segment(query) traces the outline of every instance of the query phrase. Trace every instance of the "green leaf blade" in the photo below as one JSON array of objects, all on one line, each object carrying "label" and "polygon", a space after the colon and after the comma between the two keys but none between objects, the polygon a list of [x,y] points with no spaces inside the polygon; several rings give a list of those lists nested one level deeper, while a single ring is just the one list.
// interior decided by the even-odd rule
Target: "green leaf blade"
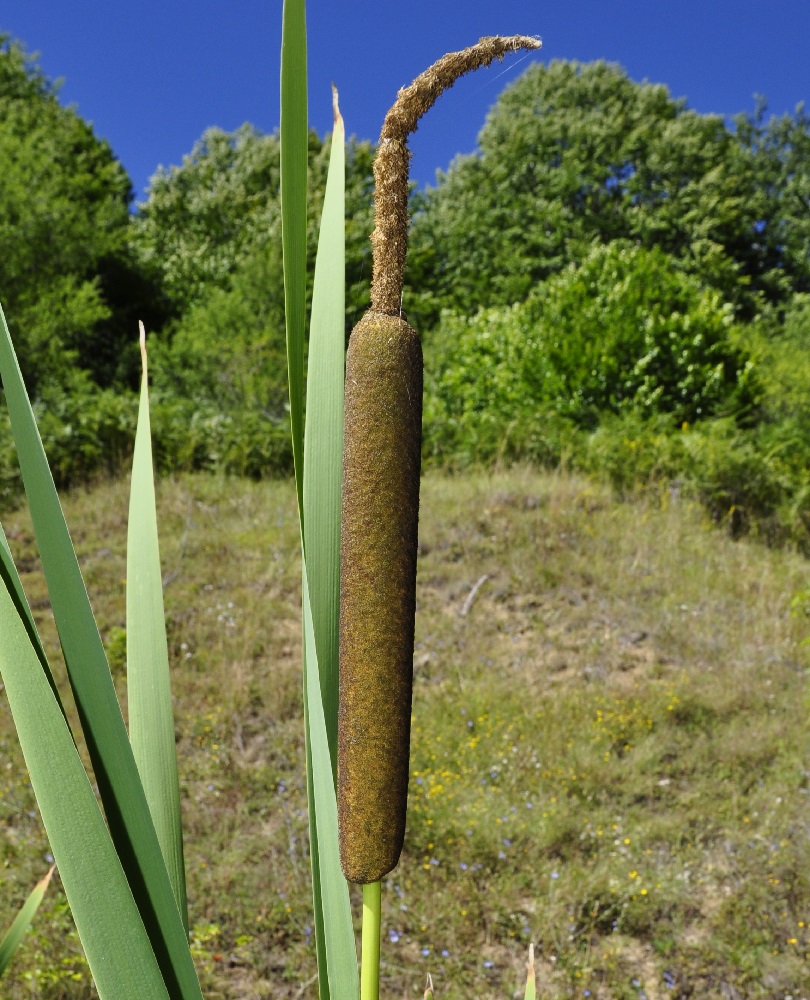
[{"label": "green leaf blade", "polygon": [[0,578],[5,585],[31,641],[51,688],[58,703],[62,707],[61,699],[50,669],[46,654],[36,627],[35,621],[10,550],[4,530],[0,524]]},{"label": "green leaf blade", "polygon": [[329,996],[347,1000],[359,997],[359,980],[356,948],[348,887],[340,865],[338,842],[337,798],[332,773],[318,671],[318,662],[306,567],[304,561],[304,646],[306,681],[305,692],[311,755],[313,800],[309,809],[314,812],[317,835],[317,870],[323,918],[326,970],[319,969],[319,977],[328,980]]},{"label": "green leaf blade", "polygon": [[303,508],[303,425],[304,349],[306,298],[306,255],[308,134],[306,21],[304,0],[284,0],[282,34],[280,135],[282,240],[284,268],[285,309],[292,445],[300,513]]},{"label": "green leaf blade", "polygon": [[98,992],[102,1000],[144,996],[156,1000],[169,997],[158,963],[66,722],[6,585],[0,585],[0,671],[20,742],[51,847]]},{"label": "green leaf blade", "polygon": [[127,553],[127,682],[130,742],[175,898],[186,932],[188,928],[188,918],[179,785],[162,585],[151,441],[146,353],[142,327],[141,345],[143,362],[142,384],[134,451],[129,511]]},{"label": "green leaf blade", "polygon": [[[304,441],[303,400],[304,309],[306,288],[306,195],[307,141],[305,12],[303,0],[285,0],[281,79],[282,89],[281,149],[282,217],[290,406],[303,561],[304,679],[306,756],[316,941],[321,1000],[359,996],[356,950],[347,884],[339,866],[335,780],[337,661],[337,604],[339,588],[339,505],[342,426],[344,253],[342,244],[345,212],[343,131],[334,139],[313,294],[314,338],[318,342],[322,331],[326,339],[328,378],[319,373],[321,346],[311,345],[307,416],[307,445]],[[309,557],[317,567],[317,582],[312,590],[306,568]],[[333,319],[340,313],[339,339]],[[310,519],[316,522],[311,532],[306,524]],[[325,429],[327,437],[321,442],[318,435]],[[308,554],[311,545],[316,551],[311,558]],[[311,599],[316,607],[314,624]],[[325,325],[316,317],[328,317]],[[328,387],[322,399],[321,387]]]},{"label": "green leaf blade", "polygon": [[338,630],[344,366],[345,230],[345,137],[334,93],[335,120],[314,277],[307,386],[307,406],[304,445],[302,536],[305,702],[310,815],[314,815],[313,877],[316,910],[321,907],[319,955],[325,954],[326,963],[319,966],[321,997],[350,998],[360,995],[356,947],[348,888],[339,861],[336,786],[338,672]]},{"label": "green leaf blade", "polygon": [[524,996],[524,1000],[536,1000],[535,968],[534,961],[534,948],[532,943],[529,947],[529,954],[527,966],[527,982]]},{"label": "green leaf blade", "polygon": [[340,541],[345,351],[345,142],[343,122],[337,107],[336,91],[334,97],[335,121],[314,278],[307,383],[307,410],[304,447],[304,542],[323,705],[333,776],[336,782],[338,686],[338,630],[340,579]]},{"label": "green leaf blade", "polygon": [[167,873],[113,685],[105,653],[11,341],[4,314],[0,308],[0,371],[28,502],[62,649],[111,834],[170,992],[184,1000],[201,1000],[201,994],[185,931]]}]

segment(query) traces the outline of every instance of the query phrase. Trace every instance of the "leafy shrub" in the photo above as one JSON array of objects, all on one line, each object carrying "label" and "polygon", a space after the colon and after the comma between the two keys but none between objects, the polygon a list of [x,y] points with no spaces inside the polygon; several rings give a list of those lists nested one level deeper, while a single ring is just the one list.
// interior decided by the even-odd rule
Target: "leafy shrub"
[{"label": "leafy shrub", "polygon": [[671,427],[716,415],[744,412],[754,404],[757,393],[752,364],[734,333],[732,312],[715,291],[703,289],[695,278],[681,272],[666,254],[620,242],[594,247],[583,263],[548,280],[527,302],[507,308],[482,311],[469,320],[446,312],[430,349],[425,438],[428,457],[463,461],[486,461],[495,455],[556,460],[575,436],[574,428],[593,428],[611,414],[634,414],[644,419],[664,416]]},{"label": "leafy shrub", "polygon": [[759,321],[745,328],[743,337],[746,348],[754,359],[761,388],[761,411],[765,422],[772,423],[787,419],[798,423],[810,433],[810,294],[798,294],[791,301],[782,320],[768,312]]},{"label": "leafy shrub", "polygon": [[207,469],[256,478],[289,473],[292,469],[287,403],[285,340],[281,262],[272,248],[266,247],[240,262],[227,288],[214,287],[203,300],[190,307],[168,336],[150,338],[150,367],[154,383],[153,431],[156,462],[161,469]]},{"label": "leafy shrub", "polygon": [[[57,486],[63,488],[87,481],[101,474],[116,474],[123,469],[131,457],[137,411],[137,397],[133,394],[119,394],[112,390],[99,390],[92,386],[82,372],[75,371],[70,388],[50,386],[45,397],[33,403],[42,442]],[[20,495],[22,487],[8,412],[4,406],[0,410],[0,497],[12,502]]]},{"label": "leafy shrub", "polygon": [[[253,478],[276,477],[293,471],[289,427],[286,415],[277,418],[255,409],[222,411],[214,402],[154,394],[152,410],[153,450],[156,467],[163,472],[206,470]],[[34,405],[42,440],[57,487],[64,488],[90,481],[100,476],[122,474],[128,470],[131,460],[138,403],[137,394],[91,389],[73,394],[60,389]],[[7,503],[14,503],[23,489],[7,410],[0,412],[0,497]]]},{"label": "leafy shrub", "polygon": [[157,467],[164,472],[205,470],[255,478],[285,475],[293,471],[288,419],[275,419],[263,413],[251,410],[224,412],[213,404],[175,397],[156,396],[152,408],[153,451]]},{"label": "leafy shrub", "polygon": [[659,250],[647,250],[620,240],[606,246],[595,246],[580,266],[570,268],[547,282],[525,306],[535,342],[527,356],[526,382],[555,409],[581,424],[594,426],[602,414],[636,411],[646,416],[670,414],[674,423],[690,422],[720,413],[732,413],[753,402],[752,365],[732,338],[733,310],[714,290],[704,289],[696,278],[679,270],[675,261]]},{"label": "leafy shrub", "polygon": [[483,311],[470,320],[446,313],[435,339],[429,345],[424,439],[426,458],[453,466],[521,458],[553,465],[560,462],[605,477],[622,493],[653,485],[697,497],[715,520],[735,535],[749,531],[768,541],[810,548],[810,296],[796,296],[781,324],[773,315],[746,329],[738,328],[719,298],[676,270],[663,254],[621,244],[595,249],[584,264],[548,281],[529,302],[509,308]]},{"label": "leafy shrub", "polygon": [[445,312],[436,338],[427,353],[427,377],[423,431],[425,458],[446,464],[465,466],[499,460],[528,459],[552,466],[559,462],[576,430],[571,422],[544,408],[527,383],[526,374],[533,345],[524,307],[515,306],[505,309],[484,310],[471,320]]},{"label": "leafy shrub", "polygon": [[110,475],[120,472],[131,458],[137,413],[137,398],[134,394],[89,388],[77,394],[65,391],[50,394],[34,406],[41,436],[56,483],[61,486],[69,486],[86,480],[100,473]]},{"label": "leafy shrub", "polygon": [[577,468],[605,477],[623,495],[655,483],[664,482],[676,489],[684,476],[684,430],[673,428],[668,418],[660,417],[646,419],[636,413],[619,416],[607,416],[591,434],[583,436],[580,447],[572,461]]}]

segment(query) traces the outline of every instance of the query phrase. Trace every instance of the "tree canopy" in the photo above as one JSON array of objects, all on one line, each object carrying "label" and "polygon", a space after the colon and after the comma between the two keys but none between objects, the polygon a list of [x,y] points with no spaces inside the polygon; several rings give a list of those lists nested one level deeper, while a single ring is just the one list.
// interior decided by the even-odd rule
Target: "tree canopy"
[{"label": "tree canopy", "polygon": [[808,281],[808,245],[806,223],[800,222],[798,209],[807,194],[808,133],[805,115],[766,126],[754,116],[739,119],[736,131],[719,116],[699,114],[671,97],[665,85],[633,82],[621,67],[603,62],[585,64],[557,61],[534,65],[502,93],[479,134],[480,153],[457,158],[428,195],[414,225],[415,283],[431,289],[439,305],[469,313],[482,306],[522,301],[536,285],[587,254],[592,243],[606,244],[620,238],[664,250],[749,317],[756,311],[759,296],[778,301]]},{"label": "tree canopy", "polygon": [[756,224],[756,243],[763,260],[772,263],[770,271],[763,267],[764,276],[769,283],[774,297],[785,302],[792,294],[810,292],[810,117],[802,104],[793,113],[766,119],[766,105],[763,100],[752,115],[740,115],[735,121],[737,137],[746,154],[759,195],[765,207]]},{"label": "tree canopy", "polygon": [[102,381],[110,372],[98,371],[98,359],[107,355],[112,310],[105,296],[105,281],[114,258],[124,256],[131,188],[129,178],[110,148],[74,110],[59,105],[56,88],[48,82],[20,45],[5,37],[0,40],[0,295],[14,334],[21,365],[32,391],[72,378],[72,365],[92,369]]},{"label": "tree canopy", "polygon": [[[208,129],[179,167],[160,168],[151,181],[147,199],[134,220],[132,238],[135,252],[142,265],[159,273],[161,284],[179,315],[201,304],[215,289],[226,290],[247,260],[255,254],[277,255],[280,275],[279,135],[262,133],[247,123],[232,134],[217,128]],[[352,310],[361,310],[368,297],[366,273],[370,274],[370,248],[373,147],[352,138],[348,142],[346,191],[347,209],[347,302]],[[331,141],[309,132],[309,158],[308,253],[313,264]],[[280,283],[277,289],[266,285],[266,293],[284,301]]]}]

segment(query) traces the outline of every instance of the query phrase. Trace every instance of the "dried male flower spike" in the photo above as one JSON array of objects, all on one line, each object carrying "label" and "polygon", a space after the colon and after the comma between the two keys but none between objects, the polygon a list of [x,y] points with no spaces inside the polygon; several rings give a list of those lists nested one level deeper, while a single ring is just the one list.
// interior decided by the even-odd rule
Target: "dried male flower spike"
[{"label": "dried male flower spike", "polygon": [[539,49],[538,39],[518,36],[484,38],[468,49],[446,55],[402,91],[384,121],[375,163],[375,219],[371,308],[351,333],[346,362],[341,557],[339,710],[338,727],[338,810],[341,865],[346,878],[355,883],[376,882],[397,865],[404,838],[408,782],[421,440],[423,369],[421,340],[400,314],[408,225],[408,138],[421,116],[458,77],[520,48]]}]

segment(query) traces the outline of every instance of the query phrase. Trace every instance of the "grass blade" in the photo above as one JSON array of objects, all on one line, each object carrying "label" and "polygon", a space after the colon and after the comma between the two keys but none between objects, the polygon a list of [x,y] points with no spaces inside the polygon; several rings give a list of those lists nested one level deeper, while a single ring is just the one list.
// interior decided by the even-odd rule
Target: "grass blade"
[{"label": "grass blade", "polygon": [[128,526],[127,561],[127,682],[130,741],[177,905],[186,930],[188,922],[178,774],[157,524],[151,441],[145,332],[141,323],[142,383],[134,451]]},{"label": "grass blade", "polygon": [[0,371],[24,484],[60,640],[101,798],[116,848],[170,992],[184,1000],[202,1000],[183,924],[176,904],[120,710],[106,658],[80,570],[3,315],[0,308]]},{"label": "grass blade", "polygon": [[41,815],[99,995],[104,1000],[116,1000],[121,997],[147,997],[152,1000],[169,997],[158,963],[70,732],[61,709],[6,585],[0,585],[0,672]]},{"label": "grass blade", "polygon": [[53,865],[48,873],[38,882],[19,911],[5,934],[0,941],[0,974],[1,976],[28,929],[44,896],[53,873]]},{"label": "grass blade", "polygon": [[307,59],[305,0],[284,0],[282,25],[280,128],[282,242],[284,267],[285,309],[292,444],[300,514],[303,514],[303,426],[304,350],[306,295],[307,164],[308,150]]}]

